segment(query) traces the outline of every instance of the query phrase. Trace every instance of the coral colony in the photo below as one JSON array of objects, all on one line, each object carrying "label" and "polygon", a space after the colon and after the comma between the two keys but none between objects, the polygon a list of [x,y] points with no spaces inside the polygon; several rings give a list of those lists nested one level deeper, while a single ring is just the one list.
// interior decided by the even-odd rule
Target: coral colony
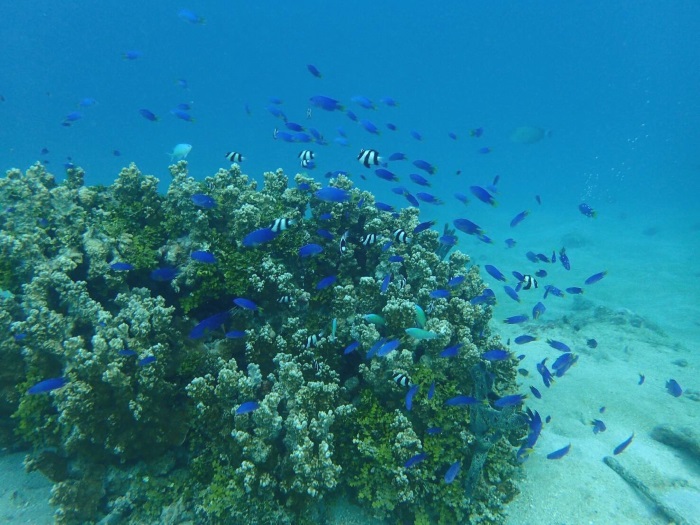
[{"label": "coral colony", "polygon": [[[539,416],[521,412],[522,396],[515,395],[517,360],[488,329],[493,303],[469,257],[439,240],[454,238],[454,230],[439,231],[419,222],[416,207],[383,212],[370,192],[360,190],[342,174],[322,184],[298,174],[292,184],[281,171],[265,173],[261,190],[235,165],[199,182],[188,175],[185,159],[170,167],[172,179],[166,195],[157,193],[157,179],[129,166],[110,187],[85,187],[81,169],[71,168],[61,184],[38,163],[25,173],[12,169],[0,182],[0,304],[2,379],[2,441],[7,444],[17,437],[32,447],[27,466],[42,471],[55,483],[52,495],[59,523],[74,524],[121,519],[135,523],[157,522],[170,511],[197,523],[313,523],[336,498],[346,498],[388,523],[501,523],[503,505],[515,495],[516,448]],[[463,231],[472,225],[467,221],[454,224]]]}]

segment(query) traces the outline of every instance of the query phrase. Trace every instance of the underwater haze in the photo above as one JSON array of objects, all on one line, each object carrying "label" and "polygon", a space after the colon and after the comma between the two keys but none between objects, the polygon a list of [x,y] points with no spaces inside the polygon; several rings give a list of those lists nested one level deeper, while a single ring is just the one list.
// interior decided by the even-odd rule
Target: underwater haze
[{"label": "underwater haze", "polygon": [[[443,2],[226,2],[22,1],[3,6],[0,72],[0,248],[1,406],[0,516],[37,523],[353,523],[648,524],[700,523],[699,375],[700,143],[700,4],[692,1]],[[17,477],[17,452],[38,478]]]}]

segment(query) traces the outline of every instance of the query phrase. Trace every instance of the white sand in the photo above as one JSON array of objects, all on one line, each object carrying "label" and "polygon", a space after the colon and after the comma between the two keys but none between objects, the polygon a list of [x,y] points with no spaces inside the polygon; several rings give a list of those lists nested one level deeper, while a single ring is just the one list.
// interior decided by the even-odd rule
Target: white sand
[{"label": "white sand", "polygon": [[29,474],[25,473],[22,463],[24,458],[24,454],[11,454],[4,452],[0,454],[0,522],[5,523],[20,524],[24,523],[36,525],[49,524],[53,523],[53,509],[48,503],[51,487],[51,483],[39,473],[35,472]]}]

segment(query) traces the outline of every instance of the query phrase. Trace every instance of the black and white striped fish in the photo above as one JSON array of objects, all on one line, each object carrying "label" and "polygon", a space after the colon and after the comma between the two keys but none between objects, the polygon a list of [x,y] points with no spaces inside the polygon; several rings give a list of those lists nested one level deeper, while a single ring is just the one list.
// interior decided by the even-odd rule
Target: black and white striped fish
[{"label": "black and white striped fish", "polygon": [[236,152],[228,152],[225,154],[225,158],[231,162],[241,162],[246,159],[240,153]]},{"label": "black and white striped fish", "polygon": [[298,155],[298,157],[302,162],[306,160],[307,161],[312,160],[316,157],[315,156],[314,152],[310,150],[302,150]]},{"label": "black and white striped fish", "polygon": [[361,150],[357,157],[358,161],[368,168],[374,165],[378,165],[383,164],[384,160],[383,159],[376,150],[370,149],[361,149]]},{"label": "black and white striped fish", "polygon": [[527,290],[528,290],[534,287],[534,288],[538,288],[538,283],[536,279],[531,275],[523,275],[522,288],[522,289]]},{"label": "black and white striped fish", "polygon": [[374,233],[370,233],[360,238],[360,243],[365,246],[373,245],[376,241],[376,234]]},{"label": "black and white striped fish", "polygon": [[400,229],[395,230],[393,234],[394,239],[398,242],[403,243],[407,243],[411,240],[410,239],[404,229],[398,228]]},{"label": "black and white striped fish", "polygon": [[346,253],[347,251],[347,238],[349,234],[349,231],[346,231],[342,236],[339,243],[339,250],[341,254],[342,255]]},{"label": "black and white striped fish", "polygon": [[287,230],[291,225],[292,227],[295,223],[294,219],[285,218],[279,218],[274,220],[274,221],[269,227],[272,232],[277,233]]},{"label": "black and white striped fish", "polygon": [[397,374],[393,376],[393,381],[399,385],[402,386],[407,386],[411,383],[410,378],[406,375],[401,373],[397,373]]}]

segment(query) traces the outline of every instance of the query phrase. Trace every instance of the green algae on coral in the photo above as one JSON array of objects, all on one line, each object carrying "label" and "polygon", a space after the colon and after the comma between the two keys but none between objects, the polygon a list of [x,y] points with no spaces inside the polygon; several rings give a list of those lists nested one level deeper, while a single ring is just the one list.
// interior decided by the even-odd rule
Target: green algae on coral
[{"label": "green algae on coral", "polygon": [[[491,307],[469,303],[484,287],[476,267],[469,267],[465,280],[448,299],[431,299],[430,294],[455,275],[463,275],[470,259],[460,251],[441,252],[437,231],[425,231],[407,244],[394,244],[387,253],[401,255],[404,284],[394,280],[383,294],[379,289],[385,274],[399,272],[380,245],[363,246],[358,238],[368,231],[387,241],[398,228],[410,231],[419,223],[415,208],[388,215],[375,209],[373,196],[342,175],[329,183],[350,192],[349,202],[328,204],[312,197],[319,184],[298,174],[293,188],[282,171],[264,173],[262,190],[235,165],[201,182],[189,177],[185,160],[171,166],[172,180],[165,195],[157,191],[158,180],[129,165],[110,187],[85,187],[81,170],[73,169],[60,184],[38,164],[24,174],[12,169],[0,182],[0,206],[15,210],[2,219],[0,285],[13,293],[2,300],[1,326],[26,336],[21,342],[0,342],[0,351],[12,373],[0,375],[0,389],[11,393],[0,409],[12,417],[16,439],[34,448],[29,465],[51,474],[57,484],[54,500],[61,524],[94,521],[110,516],[144,522],[157,520],[162,508],[173,505],[200,523],[301,523],[322,520],[325,503],[344,494],[390,522],[455,523],[466,519],[500,521],[503,504],[517,492],[512,479],[515,443],[524,425],[515,408],[501,411],[488,407],[445,407],[445,400],[457,394],[502,395],[515,389],[514,363],[483,364],[480,353],[500,342],[487,336]],[[243,236],[282,217],[296,223],[264,247],[242,247]],[[337,240],[348,230],[348,252],[340,253],[334,240],[313,260],[300,260],[298,247],[318,240],[317,228],[328,230]],[[65,388],[38,396],[26,395],[27,387],[43,379],[63,375],[70,379]],[[385,357],[365,359],[366,352],[381,338],[399,338],[400,346]],[[231,310],[224,322],[194,339],[186,336],[198,321]],[[406,389],[392,379],[402,373],[419,389],[410,412],[405,409]],[[190,259],[191,252],[202,249],[213,251],[219,263],[206,266]],[[160,266],[179,270],[170,282],[152,281],[149,273]],[[452,485],[441,481],[448,464],[463,461],[462,473]],[[232,297],[251,297],[261,308],[254,313],[232,306]],[[202,210],[191,201],[194,193],[210,194],[218,206]],[[404,333],[418,323],[436,338],[415,340]],[[462,342],[459,356],[450,360],[438,357],[443,347]],[[235,406],[256,399],[260,408],[249,414],[235,415]],[[314,290],[320,276],[336,275],[336,282],[323,291]],[[421,450],[429,457],[409,470],[402,465]],[[135,269],[117,273],[109,267],[113,261],[129,262]],[[353,340],[361,347],[346,357],[341,351]],[[83,476],[105,490],[84,490]],[[365,314],[382,315],[384,325],[371,324]],[[245,337],[228,339],[226,330],[244,331]],[[425,308],[425,318],[416,319],[416,304]],[[433,382],[437,386],[432,400],[425,395]],[[331,319],[337,319],[336,334],[331,334]],[[440,435],[426,432],[442,426]],[[139,360],[153,355],[150,365]]]}]

